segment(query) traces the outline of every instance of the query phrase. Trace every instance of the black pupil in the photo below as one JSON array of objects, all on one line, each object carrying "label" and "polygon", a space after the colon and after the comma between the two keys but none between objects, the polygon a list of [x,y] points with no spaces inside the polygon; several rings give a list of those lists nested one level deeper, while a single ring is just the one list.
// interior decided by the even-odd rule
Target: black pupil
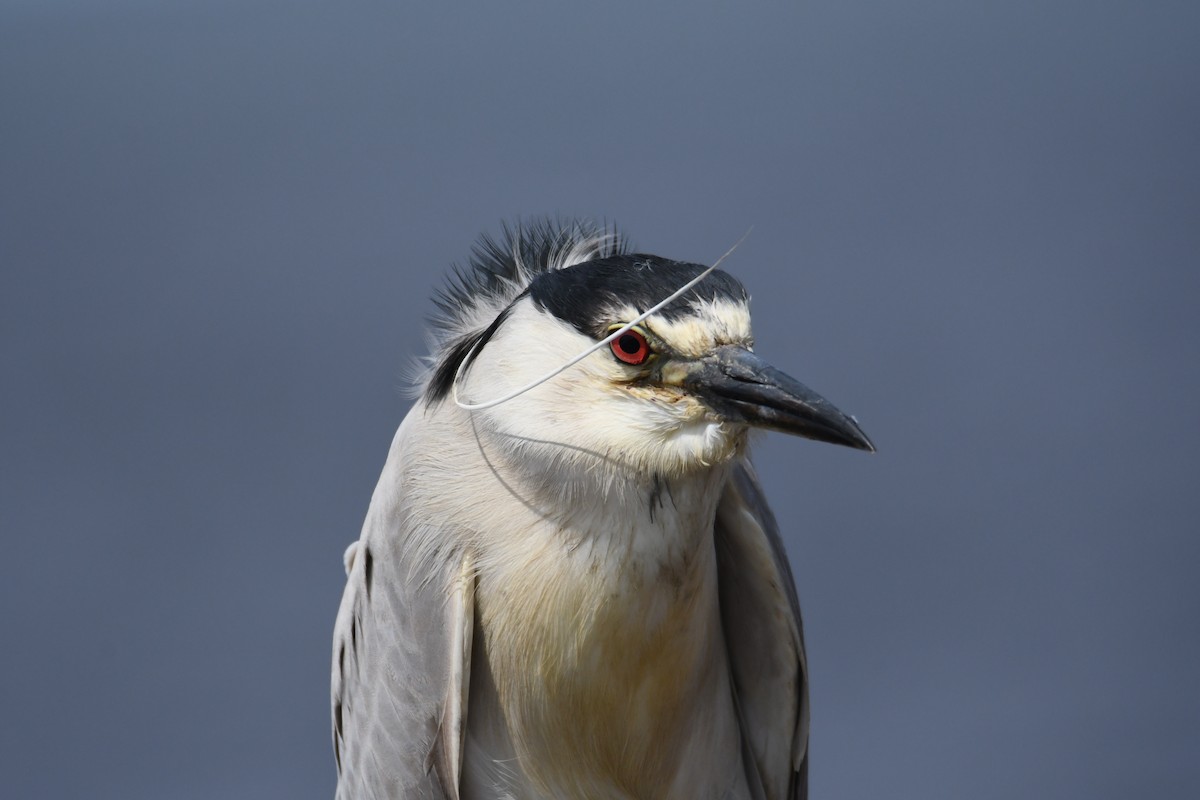
[{"label": "black pupil", "polygon": [[627,333],[621,336],[618,340],[618,344],[623,352],[630,355],[635,355],[641,350],[642,346],[641,342],[636,336]]}]

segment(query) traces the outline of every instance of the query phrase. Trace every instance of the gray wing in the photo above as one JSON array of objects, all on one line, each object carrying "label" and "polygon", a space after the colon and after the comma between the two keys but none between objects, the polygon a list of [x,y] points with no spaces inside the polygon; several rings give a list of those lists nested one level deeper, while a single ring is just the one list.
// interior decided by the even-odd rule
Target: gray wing
[{"label": "gray wing", "polygon": [[331,683],[333,739],[339,779],[336,798],[343,800],[366,798],[458,798],[471,644],[474,581],[469,560],[455,554],[434,558],[416,575],[403,557],[412,551],[403,511],[399,475],[385,466],[359,541],[346,553],[348,579],[335,626]]},{"label": "gray wing", "polygon": [[715,531],[721,613],[743,743],[744,764],[752,794],[765,800],[804,800],[807,796],[807,751],[809,720],[807,671],[800,610],[792,574],[773,514],[768,507],[752,467],[745,461],[737,465],[719,503]]}]

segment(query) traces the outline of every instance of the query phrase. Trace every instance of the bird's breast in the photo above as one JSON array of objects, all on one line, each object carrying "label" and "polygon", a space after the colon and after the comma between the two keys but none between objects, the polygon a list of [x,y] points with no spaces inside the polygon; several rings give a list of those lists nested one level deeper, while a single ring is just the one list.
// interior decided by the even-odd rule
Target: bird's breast
[{"label": "bird's breast", "polygon": [[[484,649],[513,748],[523,769],[541,792],[553,796],[706,796],[713,786],[680,788],[690,775],[738,775],[739,749],[720,622],[711,511],[714,504],[702,497],[689,499],[675,486],[672,499],[634,514],[624,507],[605,520],[601,531],[538,529],[528,532],[522,547],[479,574],[478,609]],[[712,772],[720,763],[729,769]]]}]

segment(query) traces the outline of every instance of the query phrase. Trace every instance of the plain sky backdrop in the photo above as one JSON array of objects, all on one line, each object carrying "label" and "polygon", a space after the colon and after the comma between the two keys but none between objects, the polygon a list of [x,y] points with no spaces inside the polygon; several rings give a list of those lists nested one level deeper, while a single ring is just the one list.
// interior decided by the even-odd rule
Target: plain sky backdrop
[{"label": "plain sky backdrop", "polygon": [[330,797],[335,783],[327,701],[331,629],[343,582],[341,552],[357,534],[392,433],[406,411],[405,367],[424,352],[429,297],[480,232],[544,213],[616,221],[644,251],[709,262],[754,226],[727,266],[753,293],[758,351],[859,418],[878,456],[772,435],[756,443],[756,460],[786,535],[805,612],[812,683],[812,797],[970,800],[1200,798],[1200,2],[818,0],[794,3],[420,3],[397,0],[0,0],[0,793],[9,798],[234,799]]}]

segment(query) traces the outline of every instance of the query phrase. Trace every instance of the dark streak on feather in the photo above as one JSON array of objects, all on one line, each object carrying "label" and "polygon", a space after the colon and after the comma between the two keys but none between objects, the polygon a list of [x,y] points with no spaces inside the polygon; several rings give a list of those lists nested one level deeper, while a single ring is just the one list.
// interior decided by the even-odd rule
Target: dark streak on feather
[{"label": "dark streak on feather", "polygon": [[465,360],[464,371],[468,368],[510,313],[511,305],[501,312],[486,330],[480,333],[466,337],[453,346],[450,351],[435,370],[425,394],[426,406],[433,406],[446,398],[450,393],[460,365]]},{"label": "dark streak on feather", "polygon": [[660,474],[656,472],[653,476],[652,487],[649,496],[648,504],[649,518],[652,523],[655,521],[656,509],[660,509],[663,507],[662,494],[664,487],[664,482]]},{"label": "dark streak on feather", "polygon": [[335,729],[334,740],[335,758],[339,774],[342,766],[341,759],[341,741],[343,737],[343,708],[341,702],[336,702],[334,708],[334,723]]},{"label": "dark streak on feather", "polygon": [[369,600],[371,594],[373,574],[373,557],[369,548],[364,543],[363,547],[365,586],[366,593]]}]

